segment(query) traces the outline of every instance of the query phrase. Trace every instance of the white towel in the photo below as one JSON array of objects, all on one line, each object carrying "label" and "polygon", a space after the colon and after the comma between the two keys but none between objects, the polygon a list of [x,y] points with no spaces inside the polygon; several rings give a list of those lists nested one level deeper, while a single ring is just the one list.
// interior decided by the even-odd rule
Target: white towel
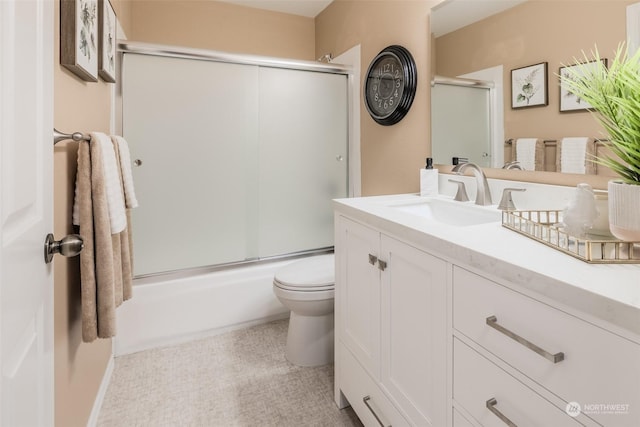
[{"label": "white towel", "polygon": [[538,140],[535,138],[520,138],[516,140],[516,161],[518,161],[523,170],[534,171],[536,162],[536,145]]},{"label": "white towel", "polygon": [[588,137],[567,137],[562,139],[561,144],[560,157],[560,172],[567,173],[586,174],[586,156]]},{"label": "white towel", "polygon": [[120,136],[113,136],[112,134],[111,138],[114,144],[117,144],[118,149],[120,156],[120,167],[122,172],[122,176],[124,188],[125,204],[127,208],[132,209],[138,207],[138,202],[135,193],[131,165],[130,153],[128,144],[124,138]]},{"label": "white towel", "polygon": [[[111,234],[117,234],[121,232],[126,228],[127,224],[122,186],[120,179],[119,167],[117,163],[112,141],[106,134],[98,132],[90,132],[91,144],[98,144],[102,151],[104,173],[105,187],[110,222]],[[78,184],[76,181],[76,196],[74,201],[73,214],[73,224],[80,226],[78,196]]]}]

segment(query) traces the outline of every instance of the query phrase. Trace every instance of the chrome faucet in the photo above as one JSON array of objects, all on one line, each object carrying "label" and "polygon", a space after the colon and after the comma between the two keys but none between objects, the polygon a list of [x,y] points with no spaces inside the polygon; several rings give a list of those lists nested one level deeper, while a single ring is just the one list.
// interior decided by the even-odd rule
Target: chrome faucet
[{"label": "chrome faucet", "polygon": [[492,204],[490,192],[486,176],[480,167],[473,163],[461,163],[453,167],[452,171],[461,176],[467,169],[471,169],[476,179],[477,187],[475,204],[484,206]]},{"label": "chrome faucet", "polygon": [[502,169],[513,170],[513,169],[518,170],[523,170],[523,169],[518,161],[512,161],[505,163],[502,168]]}]

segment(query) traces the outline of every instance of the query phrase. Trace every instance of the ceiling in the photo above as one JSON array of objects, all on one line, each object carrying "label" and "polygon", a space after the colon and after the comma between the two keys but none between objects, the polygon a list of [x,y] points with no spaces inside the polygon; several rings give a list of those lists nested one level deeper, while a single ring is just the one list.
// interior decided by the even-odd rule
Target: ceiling
[{"label": "ceiling", "polygon": [[291,14],[314,18],[334,0],[218,0],[230,3],[255,8]]},{"label": "ceiling", "polygon": [[432,8],[431,19],[431,30],[435,37],[438,37],[490,16],[501,12],[528,0],[446,0]]}]

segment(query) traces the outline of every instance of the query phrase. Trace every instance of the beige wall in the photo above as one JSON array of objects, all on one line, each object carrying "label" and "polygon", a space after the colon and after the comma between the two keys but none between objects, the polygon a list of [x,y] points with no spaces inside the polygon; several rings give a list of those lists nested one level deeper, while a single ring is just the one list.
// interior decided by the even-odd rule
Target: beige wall
[{"label": "beige wall", "polygon": [[132,29],[127,35],[130,40],[153,43],[183,46],[223,51],[308,60],[315,60],[314,39],[314,20],[310,18],[249,8],[216,1],[188,0],[168,1],[156,1],[136,0],[131,3],[131,13]]},{"label": "beige wall", "polygon": [[361,96],[361,135],[362,195],[414,192],[419,190],[419,168],[424,167],[425,157],[430,154],[429,99],[429,86],[430,76],[428,71],[429,57],[429,13],[431,6],[439,1],[394,0],[389,1],[349,0],[334,0],[316,19],[316,56],[329,52],[336,56],[357,44],[361,45],[361,64],[362,74],[360,84],[364,83],[364,75],[372,59],[384,48],[393,44],[400,44],[407,48],[415,59],[418,70],[418,80],[416,97],[410,110],[403,120],[392,126],[382,126],[373,121],[366,110]]},{"label": "beige wall", "polygon": [[[588,112],[559,112],[559,82],[556,76],[562,63],[568,65],[575,63],[574,58],[582,56],[582,51],[590,52],[596,44],[602,56],[610,58],[617,45],[626,38],[626,6],[637,0],[609,0],[587,1],[580,0],[550,1],[531,0],[507,11],[466,27],[437,39],[435,65],[438,75],[455,76],[499,65],[504,65],[505,138],[538,137],[555,140],[564,136],[601,136],[601,128]],[[548,73],[549,105],[545,107],[511,110],[510,70],[541,62],[548,62]]]},{"label": "beige wall", "polygon": [[[64,427],[85,426],[91,413],[95,398],[111,354],[111,340],[98,340],[89,344],[83,343],[81,339],[80,306],[80,283],[78,258],[54,257],[54,335],[55,403],[55,425]],[[54,124],[59,130],[67,132],[96,130],[109,133],[111,100],[110,93],[112,85],[104,82],[88,83],[82,81],[59,65],[59,2],[55,2],[54,79]],[[73,199],[75,175],[77,164],[77,143],[66,141],[57,144],[54,149],[54,233],[57,239],[74,232],[71,225],[71,208]],[[128,22],[127,3],[111,0],[117,15],[124,22]]]}]

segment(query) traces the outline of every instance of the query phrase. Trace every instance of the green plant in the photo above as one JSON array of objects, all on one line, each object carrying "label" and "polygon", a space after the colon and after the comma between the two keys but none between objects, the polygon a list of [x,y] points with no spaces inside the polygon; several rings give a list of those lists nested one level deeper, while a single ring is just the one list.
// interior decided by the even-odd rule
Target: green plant
[{"label": "green plant", "polygon": [[608,68],[601,59],[596,47],[590,60],[583,51],[585,62],[596,61],[593,67],[567,67],[560,77],[563,85],[574,95],[589,103],[596,119],[601,123],[608,135],[611,152],[616,156],[598,156],[593,161],[608,167],[618,174],[625,183],[640,185],[640,50],[630,57],[625,45],[621,44],[617,49],[613,60]]}]

